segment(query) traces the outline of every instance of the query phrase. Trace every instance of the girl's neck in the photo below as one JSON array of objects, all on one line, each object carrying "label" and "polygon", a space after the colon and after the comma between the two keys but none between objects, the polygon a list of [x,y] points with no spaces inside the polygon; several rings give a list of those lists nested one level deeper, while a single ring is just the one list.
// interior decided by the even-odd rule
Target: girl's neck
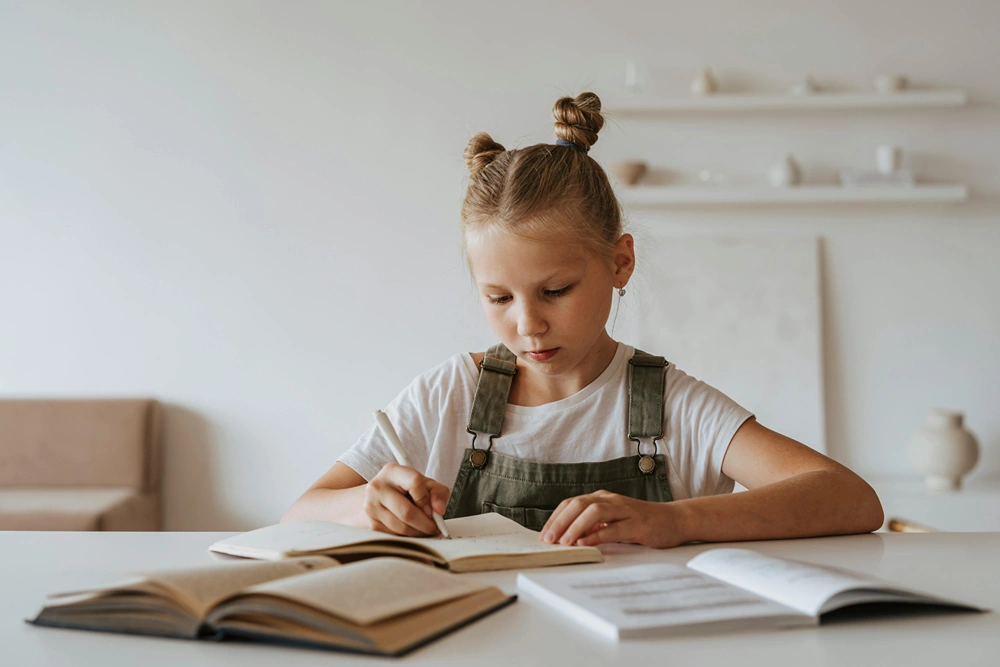
[{"label": "girl's neck", "polygon": [[529,407],[538,406],[565,399],[579,392],[599,377],[614,359],[618,344],[604,331],[603,334],[583,359],[570,370],[555,376],[545,374],[519,362],[518,371],[513,383],[508,401],[515,405]]}]

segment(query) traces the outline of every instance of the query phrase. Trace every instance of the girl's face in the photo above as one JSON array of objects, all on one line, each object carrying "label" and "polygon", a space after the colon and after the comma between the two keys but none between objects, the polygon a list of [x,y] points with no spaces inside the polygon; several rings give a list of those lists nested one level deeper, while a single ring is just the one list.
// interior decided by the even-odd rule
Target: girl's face
[{"label": "girl's face", "polygon": [[547,375],[559,375],[576,368],[603,343],[612,341],[605,330],[612,303],[613,289],[627,283],[634,264],[631,236],[625,235],[619,243],[622,250],[613,261],[604,260],[572,239],[562,238],[535,240],[481,230],[467,235],[467,249],[473,276],[477,285],[488,322],[501,341],[526,365]]}]

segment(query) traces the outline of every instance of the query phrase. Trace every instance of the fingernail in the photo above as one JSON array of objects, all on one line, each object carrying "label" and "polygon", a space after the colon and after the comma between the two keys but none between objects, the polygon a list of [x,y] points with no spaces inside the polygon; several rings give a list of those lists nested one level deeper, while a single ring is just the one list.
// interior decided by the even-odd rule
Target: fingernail
[{"label": "fingernail", "polygon": [[542,540],[548,543],[551,543],[552,541],[553,536],[551,531],[546,531],[541,536]]}]

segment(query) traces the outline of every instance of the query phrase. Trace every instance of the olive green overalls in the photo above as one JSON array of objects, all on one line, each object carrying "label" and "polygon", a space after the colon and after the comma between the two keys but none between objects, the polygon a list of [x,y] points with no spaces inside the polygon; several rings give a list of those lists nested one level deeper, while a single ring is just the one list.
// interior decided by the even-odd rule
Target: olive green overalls
[{"label": "olive green overalls", "polygon": [[[467,429],[473,437],[471,447],[466,450],[444,515],[445,519],[496,512],[534,530],[540,530],[562,500],[602,489],[638,499],[660,502],[672,501],[665,455],[657,453],[656,441],[662,439],[666,360],[637,350],[630,361],[628,438],[636,443],[636,455],[602,462],[564,463],[544,463],[521,460],[492,450],[493,440],[500,435],[506,405],[516,370],[515,357],[501,342],[489,349],[481,363],[481,371]],[[640,438],[652,438],[653,455],[642,455]],[[476,439],[482,433],[490,438],[486,449],[476,447]]]}]

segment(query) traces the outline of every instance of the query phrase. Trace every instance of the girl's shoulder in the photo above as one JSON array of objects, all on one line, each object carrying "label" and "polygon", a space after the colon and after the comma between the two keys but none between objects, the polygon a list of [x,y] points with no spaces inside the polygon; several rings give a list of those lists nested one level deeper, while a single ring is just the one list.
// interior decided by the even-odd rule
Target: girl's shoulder
[{"label": "girl's shoulder", "polygon": [[475,384],[478,380],[478,362],[482,354],[474,362],[472,353],[457,353],[416,376],[411,383],[410,389],[421,391],[446,389],[458,385]]},{"label": "girl's shoulder", "polygon": [[440,411],[453,408],[460,409],[473,398],[478,380],[478,371],[469,353],[459,353],[448,358],[414,377],[397,395],[390,404],[400,411],[415,410],[424,414],[427,410]]}]

